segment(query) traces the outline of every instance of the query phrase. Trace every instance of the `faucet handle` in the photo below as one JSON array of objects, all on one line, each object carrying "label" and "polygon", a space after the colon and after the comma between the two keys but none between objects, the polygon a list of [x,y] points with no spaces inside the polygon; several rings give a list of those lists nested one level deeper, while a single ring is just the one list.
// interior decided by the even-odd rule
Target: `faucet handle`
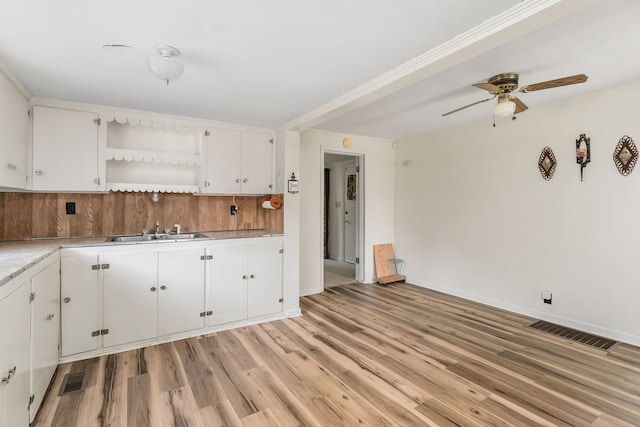
[{"label": "faucet handle", "polygon": [[174,224],[174,226],[176,229],[176,234],[180,234],[181,232],[181,225],[179,224]]}]

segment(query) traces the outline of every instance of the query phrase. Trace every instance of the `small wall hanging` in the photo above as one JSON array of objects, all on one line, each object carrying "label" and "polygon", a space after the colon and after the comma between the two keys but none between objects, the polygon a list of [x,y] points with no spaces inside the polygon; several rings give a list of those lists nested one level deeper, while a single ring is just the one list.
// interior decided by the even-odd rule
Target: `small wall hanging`
[{"label": "small wall hanging", "polygon": [[541,174],[544,179],[548,181],[552,178],[556,168],[557,162],[554,153],[550,147],[545,146],[542,151],[538,162],[538,166]]},{"label": "small wall hanging", "polygon": [[288,192],[294,194],[299,192],[299,180],[296,178],[295,173],[292,173],[291,177],[288,181]]},{"label": "small wall hanging", "polygon": [[585,134],[581,134],[579,139],[576,140],[576,157],[577,163],[581,165],[580,170],[581,181],[583,181],[583,171],[587,164],[590,163],[590,139]]},{"label": "small wall hanging", "polygon": [[619,141],[614,151],[613,159],[619,172],[624,176],[629,175],[633,170],[638,158],[638,151],[631,137],[624,135]]}]

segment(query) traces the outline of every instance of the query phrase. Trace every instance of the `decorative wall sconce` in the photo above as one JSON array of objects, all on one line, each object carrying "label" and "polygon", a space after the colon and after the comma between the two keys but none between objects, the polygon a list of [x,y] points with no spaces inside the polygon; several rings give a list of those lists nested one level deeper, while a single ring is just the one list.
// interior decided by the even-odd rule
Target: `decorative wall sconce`
[{"label": "decorative wall sconce", "polygon": [[288,192],[291,193],[298,193],[299,191],[299,180],[296,178],[295,173],[292,173],[291,177],[288,181]]},{"label": "decorative wall sconce", "polygon": [[629,175],[633,170],[638,158],[638,151],[631,137],[624,135],[619,141],[613,155],[613,159],[619,172],[624,176]]},{"label": "decorative wall sconce", "polygon": [[543,178],[548,181],[552,178],[555,171],[557,165],[557,161],[553,152],[550,147],[546,146],[542,151],[538,162],[538,166],[540,171]]},{"label": "decorative wall sconce", "polygon": [[587,164],[590,163],[590,139],[585,134],[581,134],[579,139],[576,140],[576,157],[577,163],[581,165],[580,170],[581,181],[583,181],[583,171]]}]

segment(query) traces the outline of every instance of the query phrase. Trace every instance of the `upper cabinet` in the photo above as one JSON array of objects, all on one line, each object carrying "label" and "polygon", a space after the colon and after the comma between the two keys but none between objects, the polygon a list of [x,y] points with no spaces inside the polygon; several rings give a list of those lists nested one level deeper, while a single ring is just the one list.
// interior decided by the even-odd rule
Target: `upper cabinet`
[{"label": "upper cabinet", "polygon": [[212,194],[269,194],[273,192],[273,177],[274,139],[272,134],[224,129],[212,129],[205,138],[205,165],[202,184],[202,192]]},{"label": "upper cabinet", "polygon": [[0,71],[0,187],[5,187],[25,189],[28,183],[27,178],[30,174],[28,167],[28,149],[30,120],[29,115],[29,102],[23,95],[4,74]]},{"label": "upper cabinet", "polygon": [[199,189],[203,132],[182,126],[138,122],[134,124],[126,120],[122,123],[114,119],[107,124],[107,146],[105,150],[107,190],[122,191],[149,191],[197,193]]},{"label": "upper cabinet", "polygon": [[40,106],[33,106],[33,168],[32,189],[38,191],[96,191],[104,189],[104,179],[98,173],[98,146],[99,122],[98,113]]}]

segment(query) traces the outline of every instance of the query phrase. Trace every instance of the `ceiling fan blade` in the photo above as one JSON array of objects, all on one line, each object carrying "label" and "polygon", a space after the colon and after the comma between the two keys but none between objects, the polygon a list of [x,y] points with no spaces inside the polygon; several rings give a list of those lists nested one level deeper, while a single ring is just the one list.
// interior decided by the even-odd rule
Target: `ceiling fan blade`
[{"label": "ceiling fan blade", "polygon": [[502,92],[500,88],[492,84],[488,83],[477,83],[472,85],[474,87],[486,90],[491,93],[495,93]]},{"label": "ceiling fan blade", "polygon": [[584,74],[580,74],[557,79],[547,81],[529,85],[524,86],[518,91],[525,93],[534,91],[547,89],[569,85],[577,84],[586,82],[589,77]]},{"label": "ceiling fan blade", "polygon": [[513,97],[508,98],[516,104],[516,108],[515,109],[514,114],[517,114],[524,111],[528,109],[528,106],[522,102],[518,97],[512,96]]},{"label": "ceiling fan blade", "polygon": [[462,110],[491,100],[495,98],[495,95],[494,97],[481,100],[456,109],[443,114],[442,115],[443,117],[457,112]]}]

